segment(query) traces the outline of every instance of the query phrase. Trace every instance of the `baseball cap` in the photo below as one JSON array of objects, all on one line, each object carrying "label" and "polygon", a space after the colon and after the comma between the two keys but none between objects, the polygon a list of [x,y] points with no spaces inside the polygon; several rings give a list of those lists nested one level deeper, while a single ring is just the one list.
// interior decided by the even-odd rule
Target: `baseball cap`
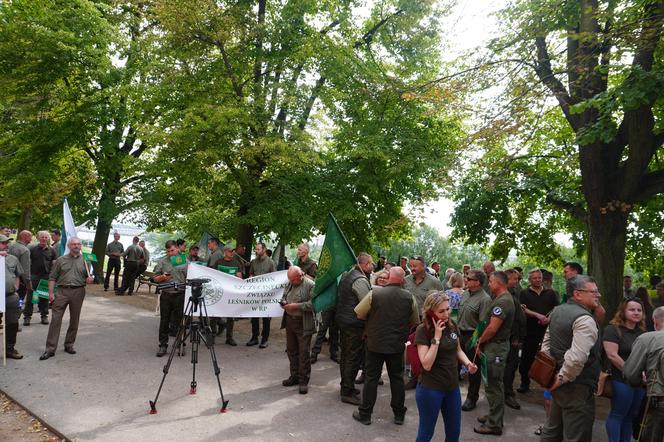
[{"label": "baseball cap", "polygon": [[2,234],[0,234],[0,242],[7,242],[12,240],[12,239]]},{"label": "baseball cap", "polygon": [[234,250],[234,247],[232,245],[228,244],[227,244],[226,245],[225,244],[223,248],[224,252],[226,250]]}]

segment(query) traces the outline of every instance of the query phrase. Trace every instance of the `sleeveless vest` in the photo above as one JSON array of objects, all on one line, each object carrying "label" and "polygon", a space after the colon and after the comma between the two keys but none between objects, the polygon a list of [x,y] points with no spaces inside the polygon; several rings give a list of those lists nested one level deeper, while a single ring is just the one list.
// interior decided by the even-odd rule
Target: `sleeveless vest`
[{"label": "sleeveless vest", "polygon": [[366,322],[367,347],[369,351],[388,354],[400,353],[404,351],[409,331],[409,321],[411,316],[413,300],[412,294],[398,286],[387,286],[374,289],[372,293],[371,309]]},{"label": "sleeveless vest", "polygon": [[352,292],[352,286],[355,281],[361,278],[366,278],[366,275],[356,267],[349,272],[345,274],[340,283],[337,294],[336,319],[337,323],[343,327],[349,327],[364,328],[366,322],[358,319],[354,309],[359,302],[356,295]]}]

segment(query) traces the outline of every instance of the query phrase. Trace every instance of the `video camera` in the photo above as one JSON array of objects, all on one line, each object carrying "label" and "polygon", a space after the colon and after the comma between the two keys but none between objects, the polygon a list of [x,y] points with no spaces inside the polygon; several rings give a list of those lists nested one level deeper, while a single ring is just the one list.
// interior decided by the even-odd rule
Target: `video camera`
[{"label": "video camera", "polygon": [[187,286],[192,287],[192,297],[196,299],[202,296],[202,290],[203,284],[210,282],[210,278],[196,278],[192,279],[188,279],[183,283],[172,281],[162,283],[157,286],[158,290],[170,289],[185,290]]}]

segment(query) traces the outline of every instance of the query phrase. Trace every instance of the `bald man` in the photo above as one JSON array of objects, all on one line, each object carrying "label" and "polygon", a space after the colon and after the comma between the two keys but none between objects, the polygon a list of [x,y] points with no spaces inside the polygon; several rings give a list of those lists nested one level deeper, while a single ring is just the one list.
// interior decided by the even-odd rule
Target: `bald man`
[{"label": "bald man", "polygon": [[377,388],[383,365],[386,364],[389,378],[392,398],[391,403],[395,424],[403,425],[406,411],[404,382],[403,378],[405,345],[410,327],[420,323],[416,300],[410,292],[402,288],[405,272],[401,267],[394,267],[390,269],[386,286],[373,288],[354,309],[358,319],[365,320],[366,350],[364,373],[365,379],[362,397],[362,403],[353,414],[354,419],[365,425],[371,424],[371,418],[377,395]]},{"label": "bald man", "polygon": [[299,266],[292,266],[287,270],[288,284],[285,289],[280,303],[284,311],[281,328],[286,330],[287,350],[290,366],[290,376],[281,383],[285,386],[299,385],[299,393],[305,395],[308,391],[308,386],[311,370],[311,364],[309,352],[311,337],[315,330],[312,304],[311,300],[315,283],[310,279],[305,277],[305,273]]}]

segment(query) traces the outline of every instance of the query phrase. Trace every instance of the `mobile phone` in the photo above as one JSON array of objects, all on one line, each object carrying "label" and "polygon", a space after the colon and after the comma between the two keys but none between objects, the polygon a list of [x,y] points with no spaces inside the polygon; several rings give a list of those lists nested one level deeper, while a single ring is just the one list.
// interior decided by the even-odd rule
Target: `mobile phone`
[{"label": "mobile phone", "polygon": [[286,306],[284,305],[288,304],[286,300],[282,299],[278,301],[280,302],[278,303],[282,306]]}]

